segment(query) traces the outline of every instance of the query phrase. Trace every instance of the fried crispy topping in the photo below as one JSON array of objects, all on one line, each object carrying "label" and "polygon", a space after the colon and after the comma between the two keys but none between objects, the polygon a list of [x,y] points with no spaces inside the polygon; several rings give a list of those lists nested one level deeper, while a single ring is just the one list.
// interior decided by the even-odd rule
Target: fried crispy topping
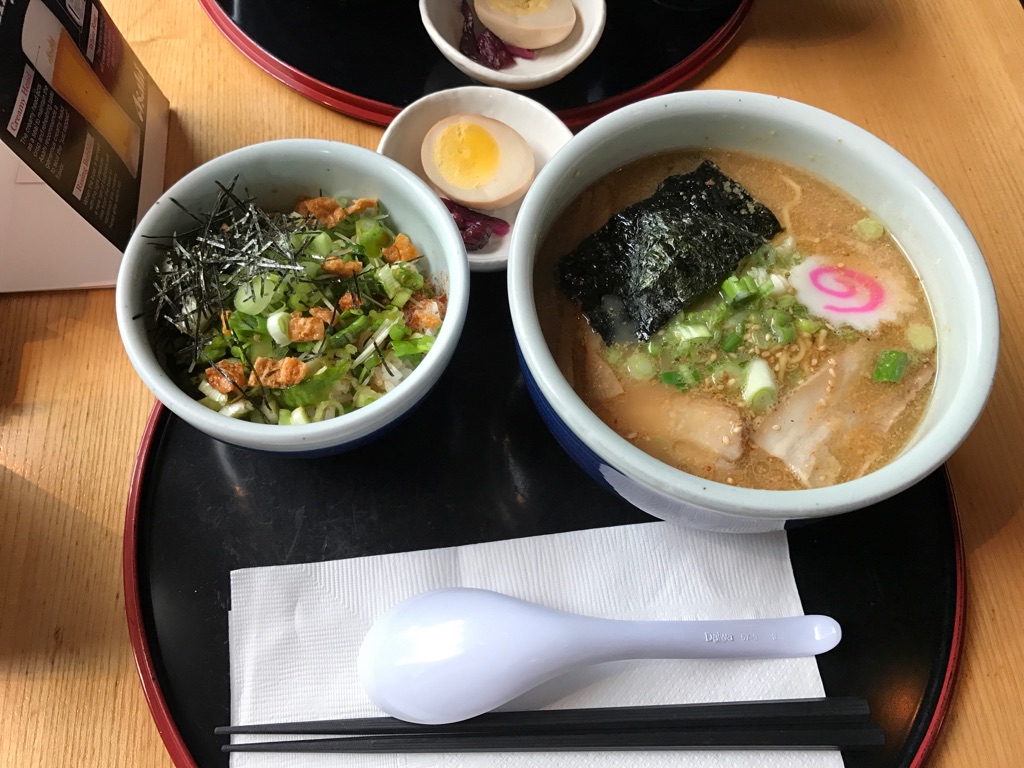
[{"label": "fried crispy topping", "polygon": [[245,385],[244,365],[240,362],[223,361],[206,369],[205,374],[208,382],[216,391],[226,394],[241,390]]},{"label": "fried crispy topping", "polygon": [[346,211],[334,198],[322,197],[312,198],[301,198],[295,207],[295,211],[303,216],[314,216],[321,225],[327,228],[335,226],[346,216]]},{"label": "fried crispy topping", "polygon": [[362,300],[356,295],[351,292],[348,292],[341,297],[340,297],[337,303],[337,307],[339,312],[353,309],[358,306],[362,305]]},{"label": "fried crispy topping", "polygon": [[250,386],[260,385],[273,389],[280,389],[300,383],[305,378],[307,371],[307,365],[296,357],[286,357],[280,360],[264,357],[260,357],[255,360],[254,369],[249,381]]},{"label": "fried crispy topping", "polygon": [[309,311],[310,316],[321,319],[326,325],[332,325],[337,319],[336,313],[325,307],[312,307]]},{"label": "fried crispy topping", "polygon": [[323,270],[327,272],[343,278],[350,278],[360,273],[363,267],[362,261],[350,261],[346,262],[339,258],[328,258],[322,264]]},{"label": "fried crispy topping", "polygon": [[382,255],[385,260],[390,263],[415,259],[420,255],[417,249],[406,235],[399,233],[392,245],[382,249]]},{"label": "fried crispy topping", "polygon": [[423,333],[431,333],[441,326],[446,309],[446,303],[444,299],[430,296],[424,292],[418,290],[406,303],[403,308],[403,313],[407,327],[414,332]]},{"label": "fried crispy topping", "polygon": [[289,339],[292,341],[311,341],[323,339],[325,331],[325,321],[318,317],[314,317],[302,316],[300,312],[295,312],[289,319],[288,329]]},{"label": "fried crispy topping", "polygon": [[362,212],[377,207],[379,201],[375,198],[359,198],[354,201],[348,206],[345,209],[346,214],[349,215]]}]

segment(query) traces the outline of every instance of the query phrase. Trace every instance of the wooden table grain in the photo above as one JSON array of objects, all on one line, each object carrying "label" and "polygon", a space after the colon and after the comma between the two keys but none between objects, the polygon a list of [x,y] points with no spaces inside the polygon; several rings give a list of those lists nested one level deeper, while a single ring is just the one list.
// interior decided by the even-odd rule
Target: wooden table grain
[{"label": "wooden table grain", "polygon": [[[1024,758],[1024,468],[1018,453],[1024,438],[1024,95],[1024,8],[1015,0],[757,0],[735,44],[693,87],[765,91],[825,108],[870,130],[905,154],[944,190],[976,235],[994,276],[1002,315],[1001,365],[988,407],[974,432],[948,463],[962,521],[968,576],[966,641],[955,696],[929,766],[1017,766]],[[111,289],[0,295],[0,766],[170,766],[137,677],[125,622],[121,567],[124,513],[133,461],[153,399],[132,371],[118,340]],[[250,63],[217,31],[195,0],[106,0],[106,8],[173,104],[167,174],[169,184],[206,159],[243,145],[277,137],[321,137],[375,147],[383,129],[331,112],[291,91]]]}]

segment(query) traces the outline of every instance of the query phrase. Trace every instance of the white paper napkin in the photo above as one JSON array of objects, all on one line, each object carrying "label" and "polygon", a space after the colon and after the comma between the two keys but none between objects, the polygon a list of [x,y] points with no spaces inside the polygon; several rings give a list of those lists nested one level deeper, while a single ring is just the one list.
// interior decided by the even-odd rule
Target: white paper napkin
[{"label": "white paper napkin", "polygon": [[[356,659],[362,639],[374,620],[397,602],[424,591],[458,585],[490,589],[567,611],[608,618],[649,620],[776,617],[803,614],[790,563],[786,534],[711,534],[660,522],[632,525],[449,548],[299,565],[246,569],[232,572],[229,624],[232,723],[253,723],[381,715],[357,682]],[[812,697],[824,695],[815,660],[807,658],[780,660],[644,660],[601,664],[554,679],[510,704],[509,709],[581,707]],[[290,755],[233,754],[232,768],[367,766],[371,768],[518,768],[522,766],[649,768],[742,768],[824,768],[844,765],[836,751],[653,751],[477,754]]]}]

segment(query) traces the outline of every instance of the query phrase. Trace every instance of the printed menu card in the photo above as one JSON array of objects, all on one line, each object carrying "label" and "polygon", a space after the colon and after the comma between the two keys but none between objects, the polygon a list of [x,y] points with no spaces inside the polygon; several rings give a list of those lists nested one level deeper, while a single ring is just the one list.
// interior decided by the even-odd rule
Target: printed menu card
[{"label": "printed menu card", "polygon": [[0,273],[0,292],[113,285],[123,250],[140,217],[162,192],[169,104],[99,3],[88,0],[0,0]]}]

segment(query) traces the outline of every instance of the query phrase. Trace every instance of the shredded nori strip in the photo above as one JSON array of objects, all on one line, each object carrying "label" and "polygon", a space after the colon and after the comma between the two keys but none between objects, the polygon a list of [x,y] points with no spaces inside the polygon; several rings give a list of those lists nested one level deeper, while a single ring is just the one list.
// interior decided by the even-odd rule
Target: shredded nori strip
[{"label": "shredded nori strip", "polygon": [[782,230],[776,216],[737,182],[726,175],[713,163],[706,160],[693,172],[666,177],[652,196],[621,211],[559,261],[556,272],[559,288],[568,298],[579,303],[590,324],[608,344],[623,340],[624,333],[633,334],[639,341],[646,341],[680,310],[715,287],[738,268],[742,261]]},{"label": "shredded nori strip", "polygon": [[205,355],[206,346],[220,334],[223,313],[233,307],[233,297],[240,286],[251,285],[255,278],[270,275],[283,279],[298,279],[306,274],[299,258],[303,256],[305,246],[296,250],[289,245],[292,234],[314,231],[313,223],[302,217],[265,212],[255,204],[253,196],[235,191],[237,176],[228,186],[216,182],[219,190],[212,213],[197,215],[175,200],[171,200],[196,222],[196,226],[187,232],[152,237],[155,248],[163,253],[154,266],[153,315],[156,321],[153,331],[155,347],[170,353],[175,360],[174,371],[186,367],[190,374],[195,364],[213,364]]}]

